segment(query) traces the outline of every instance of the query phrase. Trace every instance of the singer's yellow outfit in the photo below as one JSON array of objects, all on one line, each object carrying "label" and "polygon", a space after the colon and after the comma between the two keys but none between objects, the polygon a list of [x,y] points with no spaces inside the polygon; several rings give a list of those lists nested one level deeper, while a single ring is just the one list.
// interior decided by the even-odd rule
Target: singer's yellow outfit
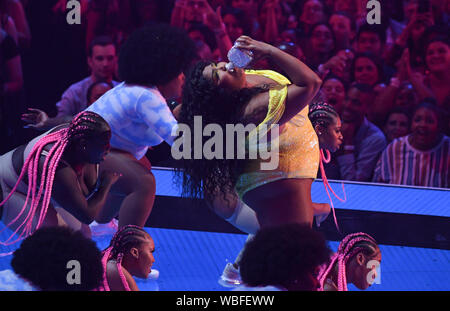
[{"label": "singer's yellow outfit", "polygon": [[[282,179],[291,178],[310,178],[315,179],[318,171],[320,156],[318,138],[308,117],[309,106],[308,105],[294,117],[283,125],[279,127],[279,134],[278,138],[272,136],[270,142],[271,147],[270,158],[267,160],[249,160],[243,174],[240,175],[236,185],[236,190],[241,200],[245,193],[267,183]],[[246,74],[255,74],[264,76],[273,80],[280,85],[269,89],[269,101],[268,112],[263,122],[253,131],[249,135],[247,142],[250,150],[254,148],[266,150],[265,144],[266,140],[255,141],[257,145],[249,143],[251,137],[255,137],[258,130],[262,129],[265,124],[269,129],[271,124],[277,124],[284,112],[287,95],[287,85],[291,84],[287,78],[276,72],[268,70],[246,70]],[[261,169],[261,164],[274,161],[274,157],[278,157],[278,165],[275,169],[265,170]],[[274,149],[274,143],[278,145],[278,150]]]}]

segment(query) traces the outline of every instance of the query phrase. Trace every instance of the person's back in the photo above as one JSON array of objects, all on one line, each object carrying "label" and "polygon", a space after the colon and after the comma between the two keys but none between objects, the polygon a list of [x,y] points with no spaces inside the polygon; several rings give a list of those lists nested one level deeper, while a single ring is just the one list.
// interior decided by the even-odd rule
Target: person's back
[{"label": "person's back", "polygon": [[170,142],[174,139],[171,135],[173,126],[176,126],[176,121],[171,112],[164,98],[156,87],[146,87],[122,83],[111,90],[86,109],[92,111],[104,116],[112,130],[111,146],[131,153],[138,159],[142,158],[145,154],[149,146],[154,146],[159,144],[164,140]]}]

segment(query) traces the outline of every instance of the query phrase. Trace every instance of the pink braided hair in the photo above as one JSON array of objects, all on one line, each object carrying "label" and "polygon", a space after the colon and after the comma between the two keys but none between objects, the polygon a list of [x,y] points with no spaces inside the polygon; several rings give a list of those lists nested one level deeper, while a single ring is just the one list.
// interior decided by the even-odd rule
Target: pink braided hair
[{"label": "pink braided hair", "polygon": [[[328,126],[334,119],[339,117],[333,106],[327,103],[323,102],[316,102],[310,106],[310,108],[308,116],[314,128],[318,125],[322,127],[327,128]],[[332,209],[334,221],[337,229],[340,233],[340,229],[337,220],[334,206],[333,201],[330,195],[329,190],[331,191],[336,198],[342,202],[347,201],[344,185],[343,183],[341,184],[344,195],[343,199],[338,196],[334,191],[330,185],[327,179],[323,163],[329,163],[331,160],[331,155],[329,150],[325,150],[327,155],[325,158],[323,148],[320,151],[320,160],[319,164],[323,182],[326,192],[329,198]]]},{"label": "pink braided hair", "polygon": [[374,238],[367,234],[362,232],[347,235],[341,242],[339,245],[338,250],[332,257],[328,265],[322,266],[318,278],[320,285],[319,290],[323,291],[325,282],[329,274],[337,262],[338,265],[338,291],[347,291],[346,269],[346,265],[349,260],[358,253],[362,251],[368,251],[372,254],[377,253],[378,245]]},{"label": "pink braided hair", "polygon": [[[0,205],[4,205],[10,198],[16,190],[24,176],[28,174],[28,188],[25,202],[19,214],[2,229],[0,233],[13,224],[24,214],[31,196],[31,204],[27,215],[23,222],[19,225],[11,236],[4,242],[0,241],[0,245],[11,245],[25,238],[30,235],[41,226],[47,213],[52,191],[55,173],[60,160],[66,148],[71,141],[76,138],[83,137],[87,130],[95,130],[84,124],[97,123],[102,120],[106,123],[100,116],[92,112],[85,111],[76,115],[68,127],[46,135],[37,141],[25,161],[18,179],[15,185],[9,194]],[[36,194],[37,180],[40,156],[45,146],[52,143],[54,143],[45,159],[40,179],[39,189]],[[36,226],[33,231],[33,223],[39,206],[42,201],[39,215]],[[18,237],[12,241],[11,240],[19,231],[23,227]]]},{"label": "pink braided hair", "polygon": [[142,227],[134,225],[128,225],[119,229],[115,234],[111,240],[109,247],[105,249],[102,253],[103,279],[103,286],[98,290],[103,291],[111,291],[107,279],[107,265],[108,261],[112,259],[116,259],[116,263],[119,274],[119,276],[126,291],[131,291],[129,285],[123,272],[122,263],[123,258],[126,251],[126,246],[132,243],[141,242],[147,233]]}]

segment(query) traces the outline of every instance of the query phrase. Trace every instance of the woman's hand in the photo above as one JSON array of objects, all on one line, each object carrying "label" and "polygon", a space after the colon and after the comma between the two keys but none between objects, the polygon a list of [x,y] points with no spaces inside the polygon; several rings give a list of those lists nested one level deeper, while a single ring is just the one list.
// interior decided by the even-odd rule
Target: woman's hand
[{"label": "woman's hand", "polygon": [[29,108],[28,109],[28,113],[26,113],[21,116],[21,120],[27,123],[29,128],[30,127],[38,129],[42,128],[45,126],[46,122],[49,118],[47,114],[43,111],[39,109]]},{"label": "woman's hand", "polygon": [[278,49],[273,46],[267,43],[260,41],[255,40],[247,36],[241,36],[236,40],[237,46],[238,48],[248,50],[252,52],[254,56],[254,60],[257,60],[262,58],[271,56],[273,52],[274,52]]},{"label": "woman's hand", "polygon": [[225,30],[225,27],[222,20],[221,10],[221,6],[217,7],[216,11],[213,10],[209,3],[205,0],[206,11],[204,15],[203,16],[203,23],[216,33],[216,32]]}]

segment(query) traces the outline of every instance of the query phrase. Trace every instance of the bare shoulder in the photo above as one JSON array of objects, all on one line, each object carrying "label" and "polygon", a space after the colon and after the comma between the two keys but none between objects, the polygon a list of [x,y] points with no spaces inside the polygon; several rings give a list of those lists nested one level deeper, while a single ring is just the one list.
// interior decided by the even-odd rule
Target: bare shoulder
[{"label": "bare shoulder", "polygon": [[106,273],[107,281],[111,291],[124,291],[125,289],[124,285],[122,283],[117,265],[117,262],[114,260],[110,260],[107,262]]},{"label": "bare shoulder", "polygon": [[[122,282],[119,271],[117,266],[117,262],[114,260],[110,260],[107,264],[106,272],[107,279],[109,286],[112,291],[125,291],[126,289],[123,283]],[[125,269],[122,266],[122,270],[126,280],[131,290],[134,291],[138,290],[137,286],[133,278],[129,272]]]}]

